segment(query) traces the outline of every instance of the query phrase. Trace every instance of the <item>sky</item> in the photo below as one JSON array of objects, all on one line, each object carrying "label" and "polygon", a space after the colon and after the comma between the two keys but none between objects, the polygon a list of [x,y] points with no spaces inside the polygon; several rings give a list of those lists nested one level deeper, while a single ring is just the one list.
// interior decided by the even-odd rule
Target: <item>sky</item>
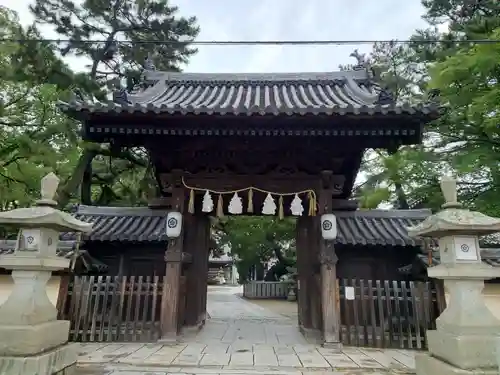
[{"label": "sky", "polygon": [[[421,17],[423,10],[419,0],[309,0],[305,1],[293,0],[241,0],[237,1],[223,0],[172,0],[171,3],[177,5],[182,16],[197,16],[201,30],[198,40],[376,40],[407,39],[415,29],[426,27]],[[347,64],[356,62],[348,56],[356,48],[365,53],[370,51],[371,45],[336,45],[316,46],[200,46],[199,51],[183,70],[190,72],[236,73],[291,72],[324,72],[338,69],[339,64]],[[17,11],[22,23],[27,24],[33,21],[27,7],[33,0],[0,0],[0,4]],[[74,70],[83,70],[87,62],[81,59],[69,58],[68,62]],[[56,37],[55,33],[46,27],[41,29],[44,35],[50,38]]]}]

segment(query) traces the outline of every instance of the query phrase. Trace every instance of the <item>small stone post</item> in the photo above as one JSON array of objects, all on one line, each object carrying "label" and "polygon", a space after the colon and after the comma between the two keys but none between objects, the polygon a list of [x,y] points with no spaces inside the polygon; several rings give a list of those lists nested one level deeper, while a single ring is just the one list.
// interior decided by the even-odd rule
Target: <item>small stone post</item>
[{"label": "small stone post", "polygon": [[12,270],[14,285],[9,297],[0,307],[0,375],[62,375],[73,374],[76,368],[77,353],[74,346],[67,344],[69,332],[69,321],[57,320],[57,310],[47,296],[46,285],[53,271],[68,268],[70,261],[56,255],[60,232],[90,232],[93,225],[77,220],[72,216],[55,208],[56,204],[54,198],[60,180],[52,172],[41,181],[41,199],[37,201],[34,207],[17,209],[0,213],[0,225],[19,227],[18,242],[14,254],[0,256],[0,267]]},{"label": "small stone post", "polygon": [[499,374],[496,358],[496,344],[500,331],[500,323],[486,306],[482,294],[485,280],[500,277],[500,270],[482,263],[477,236],[500,232],[500,219],[490,217],[480,213],[463,209],[457,201],[456,181],[450,178],[442,178],[441,187],[446,203],[442,206],[443,210],[429,217],[421,223],[408,229],[410,236],[432,237],[439,241],[441,264],[428,269],[428,276],[435,278],[442,279],[450,296],[448,305],[436,322],[437,329],[427,331],[428,353],[417,353],[416,358],[416,375],[442,375],[461,374],[488,375]]}]

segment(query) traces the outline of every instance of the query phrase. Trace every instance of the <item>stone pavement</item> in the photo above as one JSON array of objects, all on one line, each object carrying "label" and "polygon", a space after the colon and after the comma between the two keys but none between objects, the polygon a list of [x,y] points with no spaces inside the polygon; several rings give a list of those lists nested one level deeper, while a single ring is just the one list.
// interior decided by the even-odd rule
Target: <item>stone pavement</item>
[{"label": "stone pavement", "polygon": [[414,373],[414,354],[410,351],[345,348],[342,354],[307,342],[299,332],[294,320],[272,312],[262,307],[242,299],[238,296],[239,288],[225,287],[211,287],[208,294],[207,310],[211,317],[202,331],[185,337],[178,345],[170,346],[154,343],[103,343],[81,344],[79,357],[80,375],[89,374],[97,375],[106,374],[121,375],[212,374],[242,375],[273,374],[277,375],[328,374],[346,375],[357,374],[387,374]]},{"label": "stone pavement", "polygon": [[213,287],[209,288],[207,299],[207,311],[210,317],[204,328],[195,335],[188,335],[183,338],[186,343],[195,342],[213,345],[221,343],[247,347],[247,344],[267,344],[271,345],[286,344],[308,344],[298,329],[296,321],[252,303],[240,297],[242,287]]}]

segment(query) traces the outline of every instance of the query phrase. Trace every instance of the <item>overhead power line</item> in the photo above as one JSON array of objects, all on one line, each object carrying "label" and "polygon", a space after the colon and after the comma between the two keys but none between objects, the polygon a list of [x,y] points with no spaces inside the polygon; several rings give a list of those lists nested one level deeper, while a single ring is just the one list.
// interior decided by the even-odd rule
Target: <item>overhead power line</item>
[{"label": "overhead power line", "polygon": [[[131,41],[124,41],[118,40],[114,42],[120,44],[180,45],[188,44],[201,46],[205,45],[220,46],[264,45],[356,45],[380,43],[411,44],[440,44],[444,43],[453,44],[500,44],[500,39],[488,39],[458,40],[427,39],[423,40],[244,40],[222,41],[163,41],[153,40]],[[86,40],[54,39],[41,38],[39,39],[20,39],[0,38],[0,43],[16,43],[23,44],[33,42],[40,42],[61,44],[65,43],[80,44],[104,44],[110,42],[105,40]]]}]

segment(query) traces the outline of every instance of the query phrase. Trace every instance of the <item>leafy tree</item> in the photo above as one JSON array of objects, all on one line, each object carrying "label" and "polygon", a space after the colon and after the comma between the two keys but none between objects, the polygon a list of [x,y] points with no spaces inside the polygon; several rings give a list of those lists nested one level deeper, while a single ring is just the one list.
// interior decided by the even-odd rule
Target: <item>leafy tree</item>
[{"label": "leafy tree", "polygon": [[[70,54],[87,58],[91,61],[89,76],[98,81],[107,83],[116,77],[127,78],[131,72],[139,72],[145,58],[149,56],[160,70],[179,70],[181,64],[187,63],[190,56],[197,51],[188,45],[199,34],[195,16],[187,18],[178,16],[178,8],[170,5],[168,0],[154,0],[150,1],[138,0],[131,1],[121,0],[102,1],[86,0],[81,3],[69,0],[36,0],[34,5],[30,7],[38,23],[44,23],[55,27],[56,32],[70,41],[61,45],[60,51],[63,56]],[[100,40],[104,43],[93,43],[92,40]]]},{"label": "leafy tree", "polygon": [[[82,3],[69,0],[37,0],[30,8],[34,15],[37,23],[52,25],[62,38],[70,41],[60,46],[59,51],[64,57],[69,54],[90,59],[88,76],[92,82],[102,88],[120,87],[123,80],[127,79],[129,89],[135,84],[145,58],[149,57],[160,70],[177,70],[197,51],[189,45],[199,32],[195,17],[186,18],[178,16],[178,9],[165,0],[146,1],[140,0],[131,1],[119,0],[104,1],[87,0]],[[92,181],[97,189],[92,192],[98,203],[111,203],[121,199],[114,189],[123,189],[123,195],[130,195],[134,185],[123,181],[142,181],[149,184],[153,179],[149,161],[144,150],[125,150],[115,153],[106,146],[93,144],[82,144],[83,148],[72,174],[61,187],[59,194],[59,202],[62,207],[66,206],[77,191],[90,164],[97,157],[97,170],[104,171],[104,177],[94,171]],[[142,192],[135,191],[134,201],[143,201],[145,192],[151,189],[142,183]],[[98,93],[94,90],[86,92],[102,98],[102,92]],[[90,203],[90,197],[84,196],[84,203]],[[109,156],[116,160],[109,163]],[[102,43],[94,42],[101,39]]]},{"label": "leafy tree", "polygon": [[57,110],[56,105],[59,93],[54,85],[39,85],[30,87],[26,84],[4,82],[0,86],[0,97],[11,100],[4,100],[4,105],[0,135],[0,199],[1,209],[7,209],[32,203],[33,197],[38,195],[40,179],[49,171],[53,171],[62,176],[68,175],[71,171],[78,154],[74,144],[65,137],[68,120]]},{"label": "leafy tree", "polygon": [[[363,208],[377,208],[382,202],[390,203],[393,207],[401,209],[408,209],[417,205],[421,205],[423,197],[427,197],[430,191],[438,188],[436,175],[439,171],[433,163],[437,160],[427,139],[424,145],[415,145],[396,148],[389,150],[371,150],[366,153],[360,170],[366,178],[355,189],[354,194],[358,197]],[[390,42],[376,43],[370,56],[370,61],[380,86],[391,93],[395,101],[402,101],[417,102],[422,100],[425,86],[425,66],[414,63],[416,53],[407,45]],[[430,167],[431,163],[434,168]]]},{"label": "leafy tree", "polygon": [[[68,174],[77,155],[74,142],[77,137],[75,123],[60,113],[56,107],[56,102],[64,93],[63,88],[69,86],[58,81],[62,76],[69,80],[73,77],[72,72],[57,58],[48,45],[38,42],[31,46],[35,50],[29,51],[26,45],[14,42],[0,43],[0,199],[0,210],[30,204],[39,193],[40,178],[51,170],[63,176]],[[5,38],[15,39],[38,35],[34,26],[23,30],[15,13],[4,7],[0,7],[0,35]]]},{"label": "leafy tree", "polygon": [[[500,207],[498,203],[500,196],[500,166],[498,162],[500,155],[500,133],[499,129],[500,119],[500,63],[498,59],[500,48],[498,42],[471,46],[462,46],[456,53],[435,65],[431,70],[431,85],[440,91],[442,100],[447,109],[441,128],[443,136],[448,142],[448,156],[463,180],[461,194],[469,205],[484,212],[494,215],[500,215]],[[486,38],[497,41],[500,37],[500,27],[491,32]]]},{"label": "leafy tree", "polygon": [[[423,3],[427,10],[425,16],[429,23],[429,28],[417,31],[412,38],[413,43],[396,51],[400,61],[406,69],[397,69],[397,65],[382,64],[378,66],[383,72],[390,71],[383,78],[393,90],[399,88],[394,82],[394,71],[411,88],[408,99],[420,99],[438,92],[442,92],[441,99],[446,108],[440,119],[432,123],[424,131],[424,145],[400,148],[396,155],[377,150],[376,158],[368,153],[364,168],[367,173],[367,180],[358,190],[363,202],[370,207],[376,206],[383,201],[391,203],[396,207],[404,208],[401,198],[403,190],[409,207],[430,207],[436,210],[441,203],[438,180],[443,173],[455,173],[459,178],[461,199],[472,207],[486,209],[493,214],[497,210],[491,202],[498,201],[497,172],[494,160],[498,160],[497,134],[490,128],[484,127],[485,120],[472,119],[469,106],[477,99],[481,104],[473,106],[477,117],[491,119],[493,124],[496,120],[491,114],[498,105],[491,96],[487,102],[482,101],[485,88],[491,89],[496,86],[495,68],[487,53],[467,43],[456,43],[451,40],[471,40],[493,38],[495,28],[500,27],[500,18],[497,1],[445,0],[424,0]],[[376,46],[372,57],[376,66],[379,61],[394,61],[394,49],[381,49]],[[468,73],[465,67],[474,65],[477,77]],[[441,43],[422,43],[431,39],[440,39]],[[442,32],[444,23],[448,25],[448,29]],[[396,188],[399,181],[402,189]]]},{"label": "leafy tree", "polygon": [[[0,5],[0,38],[8,40],[1,43],[0,50],[2,56],[0,78],[7,81],[28,82],[35,84],[54,84],[59,90],[67,90],[77,86],[86,91],[96,90],[97,86],[92,84],[84,74],[76,74],[70,70],[56,54],[54,50],[54,45],[45,41],[41,41],[41,35],[34,24],[25,28],[20,24],[17,13]],[[22,40],[23,44],[16,41]]]},{"label": "leafy tree", "polygon": [[230,248],[232,253],[238,260],[237,266],[240,277],[240,282],[245,282],[250,269],[254,266],[259,270],[260,278],[264,278],[263,264],[275,259],[276,263],[268,273],[267,279],[275,280],[288,272],[285,267],[295,265],[295,221],[289,218],[282,220],[272,217],[234,217],[220,218],[215,226],[215,238],[219,248],[226,246]]}]

